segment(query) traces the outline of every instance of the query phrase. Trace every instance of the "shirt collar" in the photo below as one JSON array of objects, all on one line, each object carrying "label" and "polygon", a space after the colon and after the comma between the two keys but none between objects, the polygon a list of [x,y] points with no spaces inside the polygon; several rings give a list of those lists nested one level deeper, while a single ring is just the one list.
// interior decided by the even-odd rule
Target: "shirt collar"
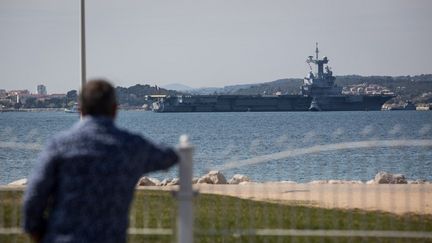
[{"label": "shirt collar", "polygon": [[103,125],[111,126],[114,125],[114,119],[110,117],[106,116],[97,116],[87,115],[83,117],[82,116],[81,124],[91,123],[95,123]]}]

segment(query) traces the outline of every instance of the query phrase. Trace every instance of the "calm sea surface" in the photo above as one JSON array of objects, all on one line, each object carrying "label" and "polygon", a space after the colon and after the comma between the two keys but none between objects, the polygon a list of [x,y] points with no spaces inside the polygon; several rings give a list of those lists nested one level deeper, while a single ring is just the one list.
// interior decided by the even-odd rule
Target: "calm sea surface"
[{"label": "calm sea surface", "polygon": [[[374,140],[432,139],[432,112],[401,111],[383,112],[303,112],[229,113],[162,113],[122,111],[116,121],[119,126],[135,133],[139,133],[156,142],[161,142],[168,145],[176,145],[181,134],[188,134],[192,144],[196,145],[195,152],[194,176],[199,176],[212,169],[219,169],[229,161],[247,159],[288,150],[307,148],[317,145]],[[318,179],[348,179],[369,180],[379,171],[405,174],[409,179],[425,179],[432,180],[432,147],[403,146],[405,147],[378,147],[363,149],[358,148],[306,154],[222,171],[228,178],[237,173],[245,174],[255,181],[270,181],[291,180],[299,182],[305,182]],[[15,180],[27,177],[37,159],[38,149],[55,133],[67,129],[74,123],[79,121],[78,115],[59,112],[50,112],[20,113],[0,113],[0,184],[6,184]],[[167,172],[156,173],[149,175],[158,178],[176,177],[178,171],[174,168]]]}]

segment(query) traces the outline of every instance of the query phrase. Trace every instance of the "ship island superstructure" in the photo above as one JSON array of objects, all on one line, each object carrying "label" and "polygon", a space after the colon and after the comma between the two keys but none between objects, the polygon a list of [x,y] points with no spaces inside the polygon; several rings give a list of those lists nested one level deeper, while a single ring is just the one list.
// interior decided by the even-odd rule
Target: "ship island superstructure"
[{"label": "ship island superstructure", "polygon": [[[335,78],[331,69],[328,64],[329,60],[325,55],[320,60],[319,55],[318,43],[316,43],[315,58],[313,56],[309,56],[306,61],[309,66],[310,70],[301,87],[301,94],[312,98],[312,103],[308,110],[315,111],[347,111],[370,110],[380,110],[383,104],[394,96],[390,94],[388,95],[348,95],[342,94],[342,87],[335,85]],[[315,65],[317,70],[314,74],[311,64]]]},{"label": "ship island superstructure", "polygon": [[[200,95],[187,95],[160,97],[157,101],[153,103],[153,111],[158,112],[238,112],[277,111],[339,111],[380,110],[383,104],[395,96],[389,95],[348,95],[342,94],[342,87],[335,85],[335,78],[331,69],[328,65],[329,60],[325,55],[321,60],[319,57],[318,43],[316,43],[315,57],[309,56],[306,61],[309,66],[310,70],[308,74],[304,79],[303,84],[298,95]],[[315,73],[312,64],[316,66],[316,72]]]}]

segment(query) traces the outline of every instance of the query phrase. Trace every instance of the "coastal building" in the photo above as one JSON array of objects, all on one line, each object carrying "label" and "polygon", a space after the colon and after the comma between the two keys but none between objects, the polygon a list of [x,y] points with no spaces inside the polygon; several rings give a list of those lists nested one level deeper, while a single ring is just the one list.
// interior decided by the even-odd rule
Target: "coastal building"
[{"label": "coastal building", "polygon": [[64,94],[58,93],[60,94],[55,93],[57,94],[52,94],[48,95],[48,98],[65,98],[66,96],[66,94]]},{"label": "coastal building", "polygon": [[5,107],[10,107],[13,103],[14,102],[10,99],[12,98],[0,98],[0,106],[4,108]]},{"label": "coastal building", "polygon": [[47,95],[47,90],[45,85],[41,84],[39,85],[37,85],[37,94],[40,95]]},{"label": "coastal building", "polygon": [[26,95],[30,95],[30,92],[27,90],[10,90],[8,93],[9,96],[14,96],[18,95],[22,96]]},{"label": "coastal building", "polygon": [[394,93],[392,92],[387,88],[383,86],[375,84],[368,84],[364,83],[362,84],[352,85],[346,86],[343,88],[342,93],[348,95],[394,95]]},{"label": "coastal building", "polygon": [[423,111],[428,111],[432,110],[432,104],[421,104],[417,106],[416,109],[416,110]]},{"label": "coastal building", "polygon": [[8,95],[7,94],[6,90],[2,89],[0,89],[0,98],[4,98]]}]

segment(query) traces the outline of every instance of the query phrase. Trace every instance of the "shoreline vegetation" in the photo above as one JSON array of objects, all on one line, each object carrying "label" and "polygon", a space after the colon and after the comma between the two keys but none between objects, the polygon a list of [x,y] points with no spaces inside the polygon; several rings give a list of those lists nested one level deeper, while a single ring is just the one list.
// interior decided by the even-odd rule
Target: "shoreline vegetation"
[{"label": "shoreline vegetation", "polygon": [[[17,109],[11,108],[0,108],[0,113],[13,112],[65,112],[65,108],[21,108]],[[139,107],[119,107],[120,112],[121,111],[143,111],[141,112],[152,111],[147,108]],[[416,111],[430,111],[429,107],[419,107],[421,106],[417,107]],[[380,111],[401,111],[399,110],[386,110],[384,109]]]},{"label": "shoreline vegetation", "polygon": [[[3,112],[65,112],[65,108],[20,108],[18,109],[9,108],[5,109],[0,109],[0,113]],[[119,108],[119,110],[124,111],[147,111],[147,110],[143,108],[136,107],[134,108]]]}]

